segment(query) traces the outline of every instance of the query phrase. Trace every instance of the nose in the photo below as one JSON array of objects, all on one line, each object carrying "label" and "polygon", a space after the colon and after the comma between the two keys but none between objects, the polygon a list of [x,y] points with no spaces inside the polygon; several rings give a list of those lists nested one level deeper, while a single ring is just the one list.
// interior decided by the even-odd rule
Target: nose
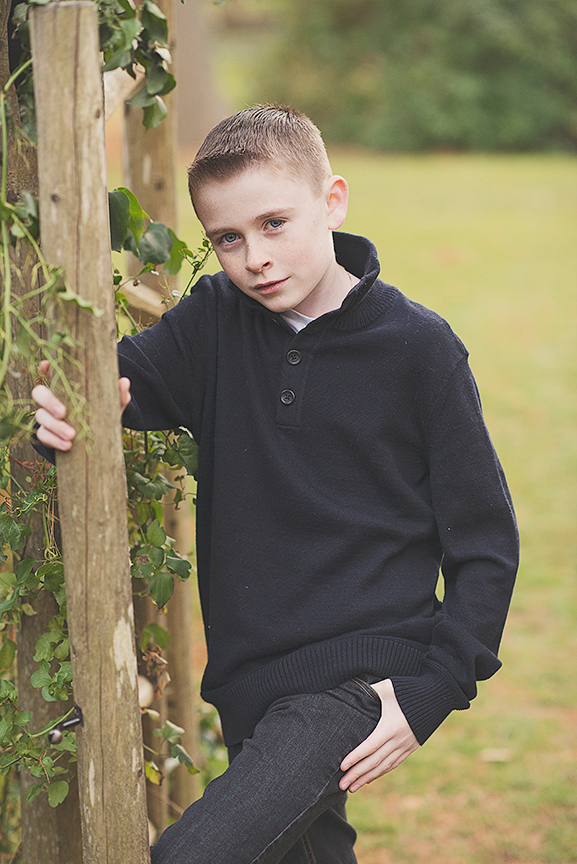
[{"label": "nose", "polygon": [[253,241],[247,242],[246,249],[245,267],[249,272],[257,274],[273,266],[271,261],[265,244],[256,240]]}]

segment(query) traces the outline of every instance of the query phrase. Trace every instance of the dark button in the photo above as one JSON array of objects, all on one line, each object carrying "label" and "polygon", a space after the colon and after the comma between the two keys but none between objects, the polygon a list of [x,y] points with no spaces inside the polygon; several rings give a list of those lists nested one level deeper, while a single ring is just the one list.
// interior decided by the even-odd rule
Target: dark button
[{"label": "dark button", "polygon": [[293,403],[296,397],[294,391],[286,389],[281,392],[280,397],[282,404],[289,405]]},{"label": "dark button", "polygon": [[287,354],[287,359],[288,363],[292,365],[296,365],[300,363],[302,359],[301,351],[295,350],[290,350]]}]

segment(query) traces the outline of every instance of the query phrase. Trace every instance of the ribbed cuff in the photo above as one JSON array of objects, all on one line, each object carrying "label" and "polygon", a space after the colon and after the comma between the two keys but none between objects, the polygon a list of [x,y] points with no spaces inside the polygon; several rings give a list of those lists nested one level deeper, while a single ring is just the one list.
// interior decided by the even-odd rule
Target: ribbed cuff
[{"label": "ribbed cuff", "polygon": [[463,710],[469,707],[470,703],[456,684],[452,682],[447,673],[435,664],[425,663],[422,674],[414,677],[404,676],[391,676],[398,703],[419,743],[422,745],[447,717],[452,710]]}]

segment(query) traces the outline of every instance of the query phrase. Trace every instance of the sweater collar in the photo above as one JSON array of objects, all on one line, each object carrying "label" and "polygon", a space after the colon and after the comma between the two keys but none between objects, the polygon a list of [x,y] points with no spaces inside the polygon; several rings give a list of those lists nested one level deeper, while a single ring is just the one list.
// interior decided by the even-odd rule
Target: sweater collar
[{"label": "sweater collar", "polygon": [[[366,326],[388,309],[393,300],[394,289],[379,280],[380,265],[374,245],[364,237],[341,232],[333,232],[333,240],[337,262],[359,280],[349,292],[340,307],[321,316],[308,326],[314,326],[317,321],[322,321],[336,330],[354,330]],[[279,321],[284,323],[280,313],[272,313],[256,300],[247,296],[229,280],[229,286],[249,304]]]},{"label": "sweater collar", "polygon": [[353,330],[366,326],[386,311],[392,302],[393,290],[378,279],[380,267],[375,246],[366,238],[341,232],[333,232],[333,239],[337,262],[359,279],[358,283],[354,286],[345,298],[340,308],[326,315],[332,319],[332,327],[337,330]]}]

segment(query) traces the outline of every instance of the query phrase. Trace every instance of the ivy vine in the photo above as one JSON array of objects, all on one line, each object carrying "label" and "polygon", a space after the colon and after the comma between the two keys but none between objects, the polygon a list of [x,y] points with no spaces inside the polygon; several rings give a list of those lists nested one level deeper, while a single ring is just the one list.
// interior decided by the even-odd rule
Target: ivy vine
[{"label": "ivy vine", "polygon": [[[97,0],[100,46],[105,60],[103,73],[120,67],[135,79],[137,66],[144,70],[144,85],[131,100],[135,107],[143,108],[143,123],[148,128],[155,128],[167,114],[167,108],[162,98],[176,86],[174,75],[169,71],[172,60],[168,43],[167,17],[152,0],[145,0],[140,6],[129,0]],[[30,53],[30,40],[28,12],[31,5],[45,5],[51,0],[24,0],[15,7],[12,19],[14,34],[21,50],[21,61],[23,72],[17,83],[17,90],[23,131],[32,141],[36,141],[36,129],[34,105],[33,76]]]}]

